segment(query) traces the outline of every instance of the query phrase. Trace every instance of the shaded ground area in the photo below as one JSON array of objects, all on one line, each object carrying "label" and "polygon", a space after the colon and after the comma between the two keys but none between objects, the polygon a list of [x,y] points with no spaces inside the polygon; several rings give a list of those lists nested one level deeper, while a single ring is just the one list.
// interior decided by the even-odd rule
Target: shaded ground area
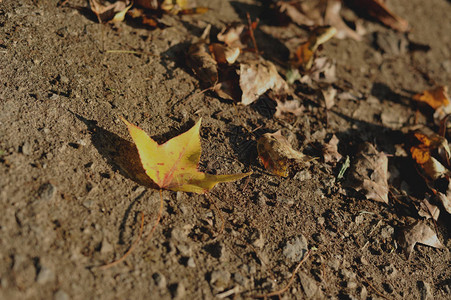
[{"label": "shaded ground area", "polygon": [[[366,33],[362,41],[333,39],[325,44],[321,53],[337,61],[337,89],[354,95],[337,99],[335,106],[326,114],[314,91],[302,101],[306,111],[292,123],[273,119],[274,107],[263,100],[247,107],[219,98],[211,92],[199,93],[202,89],[184,60],[187,47],[210,23],[216,31],[232,21],[246,22],[246,11],[254,19],[264,13],[260,1],[197,1],[213,9],[201,16],[164,16],[169,27],[151,31],[133,24],[123,23],[113,26],[97,24],[84,1],[72,1],[60,8],[52,1],[6,1],[0,5],[0,126],[0,299],[121,299],[176,298],[180,299],[245,298],[277,290],[285,286],[303,254],[310,248],[310,254],[295,276],[293,284],[280,298],[287,299],[402,299],[445,299],[451,297],[449,215],[443,210],[437,224],[437,235],[447,249],[417,245],[408,261],[396,239],[399,230],[414,220],[406,207],[390,201],[388,205],[368,200],[359,194],[342,188],[337,176],[338,170],[318,160],[285,178],[269,175],[257,161],[256,141],[262,133],[281,130],[294,148],[319,157],[318,147],[337,134],[340,154],[354,157],[358,144],[367,140],[389,155],[389,165],[400,173],[391,183],[418,197],[424,196],[425,185],[403,149],[405,142],[403,127],[432,123],[429,115],[418,112],[410,96],[436,84],[447,85],[451,80],[451,25],[449,18],[451,2],[443,0],[423,1],[391,0],[389,6],[411,24],[411,32],[405,35],[363,18]],[[119,116],[123,116],[149,133],[155,140],[162,142],[187,130],[202,116],[201,136],[203,149],[200,168],[209,173],[225,174],[255,171],[252,176],[241,181],[217,186],[208,198],[202,195],[165,191],[161,224],[150,239],[142,242],[125,262],[104,271],[95,268],[120,257],[137,237],[141,212],[145,214],[144,232],[150,232],[159,207],[159,193],[142,174],[137,153]],[[293,24],[283,28],[271,25],[263,18],[256,32],[256,39],[266,59],[271,60],[282,69],[291,49],[289,41],[304,31]],[[431,46],[429,51],[400,50],[395,46],[410,42]],[[224,232],[218,236],[221,220],[211,200],[216,202],[226,222]],[[356,17],[352,11],[345,10],[346,15]]]}]

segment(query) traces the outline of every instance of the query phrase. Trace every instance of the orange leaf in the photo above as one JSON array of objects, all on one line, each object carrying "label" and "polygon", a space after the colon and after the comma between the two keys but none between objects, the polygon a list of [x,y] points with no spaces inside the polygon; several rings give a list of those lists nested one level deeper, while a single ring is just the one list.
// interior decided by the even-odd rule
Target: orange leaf
[{"label": "orange leaf", "polygon": [[121,118],[127,126],[131,136],[136,146],[142,163],[147,175],[162,189],[177,191],[193,192],[201,194],[211,190],[218,183],[235,181],[251,174],[252,172],[240,174],[224,175],[214,175],[208,174],[198,171],[198,166],[201,154],[201,148],[199,132],[201,119],[188,131],[160,145],[149,137],[142,129]]},{"label": "orange leaf", "polygon": [[443,106],[447,106],[450,102],[447,93],[448,88],[445,86],[439,86],[433,89],[427,90],[426,90],[421,93],[417,94],[413,96],[413,99],[417,101],[426,103],[427,104],[435,110]]}]

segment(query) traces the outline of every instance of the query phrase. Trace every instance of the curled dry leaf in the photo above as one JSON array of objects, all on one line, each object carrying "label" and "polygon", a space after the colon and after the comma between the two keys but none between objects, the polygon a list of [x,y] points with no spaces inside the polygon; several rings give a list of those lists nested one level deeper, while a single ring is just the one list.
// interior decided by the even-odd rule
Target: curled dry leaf
[{"label": "curled dry leaf", "polygon": [[235,22],[235,23],[230,24],[223,29],[217,36],[218,40],[225,43],[229,47],[242,49],[246,48],[246,44],[248,39],[248,35],[246,30],[246,25],[239,23]]},{"label": "curled dry leaf", "polygon": [[288,85],[285,81],[279,74],[275,66],[269,61],[260,60],[240,64],[240,77],[239,82],[242,92],[243,92],[241,101],[244,105],[248,105],[255,101],[263,94],[267,91],[271,90],[278,95],[290,93]]},{"label": "curled dry leaf", "polygon": [[326,110],[327,109],[329,109],[333,107],[335,103],[335,99],[337,94],[337,90],[331,86],[328,86],[326,90],[322,89],[321,92],[323,96],[325,103]]},{"label": "curled dry leaf", "polygon": [[329,25],[335,27],[338,31],[336,38],[344,38],[349,37],[357,40],[361,40],[360,34],[348,27],[341,17],[340,15],[341,7],[341,1],[333,0],[314,0],[312,1],[288,1],[290,2],[280,1],[277,4],[280,12],[286,14],[292,21],[301,26],[322,26]]},{"label": "curled dry leaf", "polygon": [[240,49],[237,47],[230,47],[223,44],[216,43],[212,43],[214,44],[209,45],[209,49],[217,63],[220,64],[231,64],[235,63],[238,58],[240,54]]},{"label": "curled dry leaf", "polygon": [[313,159],[313,158],[293,149],[286,138],[281,135],[281,131],[280,130],[274,133],[266,133],[257,141],[257,149],[260,160],[266,169],[270,172],[276,175],[285,177],[288,176],[289,166],[294,163],[302,165]]},{"label": "curled dry leaf", "polygon": [[115,22],[119,22],[124,20],[125,14],[131,7],[130,1],[117,1],[113,3],[105,3],[98,0],[89,0],[89,4],[91,9],[98,18],[99,22],[104,23],[112,20]]},{"label": "curled dry leaf", "polygon": [[327,57],[319,57],[313,60],[313,65],[307,74],[303,76],[300,80],[301,83],[309,84],[309,86],[313,82],[324,82],[331,83],[336,81],[336,61]]},{"label": "curled dry leaf", "polygon": [[435,110],[434,117],[437,123],[443,119],[449,114],[451,113],[451,103],[449,99],[448,92],[448,86],[438,86],[432,89],[423,91],[422,93],[417,94],[413,96],[413,99],[419,102],[425,103]]},{"label": "curled dry leaf", "polygon": [[213,188],[217,183],[235,181],[250,175],[252,172],[240,174],[222,175],[214,175],[201,172],[198,170],[198,166],[201,154],[201,147],[199,131],[200,129],[201,119],[188,131],[160,145],[153,140],[140,128],[130,123],[123,118],[123,122],[126,124],[138,151],[141,162],[146,173],[161,189],[166,189],[176,191],[192,192],[202,194],[207,192]]},{"label": "curled dry leaf", "polygon": [[410,148],[410,152],[418,167],[417,169],[422,177],[424,178],[428,186],[436,195],[447,212],[451,214],[451,182],[450,178],[451,174],[450,167],[450,160],[451,154],[448,143],[446,139],[436,134],[427,135],[418,131],[411,133],[412,145]]},{"label": "curled dry leaf", "polygon": [[322,152],[325,164],[326,163],[336,163],[341,160],[342,156],[338,151],[338,146],[339,140],[336,136],[335,134],[334,134],[328,143],[324,144],[323,147]]},{"label": "curled dry leaf", "polygon": [[419,215],[426,218],[427,219],[431,218],[437,221],[440,213],[440,209],[435,205],[431,204],[431,201],[430,203],[429,199],[425,199],[421,201],[420,204],[418,212]]},{"label": "curled dry leaf", "polygon": [[187,64],[193,71],[200,81],[208,87],[214,86],[218,81],[218,70],[217,63],[211,54],[208,46],[202,39],[189,47],[187,58]]},{"label": "curled dry leaf", "polygon": [[342,5],[341,1],[331,0],[327,2],[325,14],[325,24],[331,25],[336,28],[337,34],[334,36],[339,39],[344,39],[348,37],[358,41],[362,40],[360,33],[349,28],[343,20],[340,14],[341,9]]},{"label": "curled dry leaf", "polygon": [[404,32],[409,31],[409,25],[407,21],[390,11],[385,4],[385,0],[345,0],[346,4],[360,11],[364,12],[374,18],[378,20],[385,25],[399,31]]},{"label": "curled dry leaf", "polygon": [[419,243],[436,248],[443,249],[445,248],[438,238],[435,232],[426,224],[422,222],[418,222],[403,229],[399,237],[399,241],[405,252],[408,258],[409,258],[414,248],[415,244]]},{"label": "curled dry leaf", "polygon": [[299,99],[288,100],[286,99],[283,101],[277,97],[275,99],[277,104],[276,109],[276,113],[275,111],[274,117],[285,120],[291,118],[288,116],[292,115],[296,117],[301,115],[304,111],[305,110],[304,106],[300,103]]},{"label": "curled dry leaf", "polygon": [[388,185],[388,157],[382,152],[377,151],[373,145],[365,141],[365,143],[361,145],[357,154],[348,172],[347,180],[344,185],[352,188],[363,193],[366,197],[368,199],[385,203],[388,203],[388,194],[389,190]]},{"label": "curled dry leaf", "polygon": [[295,66],[301,66],[304,70],[308,70],[312,68],[315,53],[320,45],[324,43],[333,37],[337,32],[335,28],[331,26],[327,26],[321,27],[315,29],[310,33],[307,41],[298,47],[295,54],[296,57]]}]

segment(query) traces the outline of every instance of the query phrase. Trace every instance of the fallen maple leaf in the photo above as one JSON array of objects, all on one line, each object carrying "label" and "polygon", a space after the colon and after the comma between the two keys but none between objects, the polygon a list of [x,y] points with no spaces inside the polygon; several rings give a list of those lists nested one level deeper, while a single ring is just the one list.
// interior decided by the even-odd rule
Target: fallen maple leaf
[{"label": "fallen maple leaf", "polygon": [[429,246],[441,249],[445,248],[438,238],[435,232],[428,226],[424,223],[418,222],[408,227],[404,228],[399,238],[400,244],[404,249],[408,258],[409,258],[414,248],[415,244],[420,243]]},{"label": "fallen maple leaf", "polygon": [[218,183],[236,181],[253,173],[251,172],[241,174],[221,175],[214,175],[201,172],[198,169],[201,152],[201,146],[199,132],[201,123],[201,119],[188,131],[160,145],[149,137],[143,130],[136,126],[121,118],[127,126],[131,136],[136,146],[144,169],[149,177],[162,189],[177,191],[193,192],[201,194],[205,193],[212,189]]},{"label": "fallen maple leaf", "polygon": [[276,133],[265,133],[257,142],[257,148],[259,157],[265,168],[273,174],[284,177],[288,176],[288,168],[292,162],[300,164],[313,160],[313,158],[293,149],[286,138],[281,135],[281,131],[279,129]]},{"label": "fallen maple leaf", "polygon": [[345,186],[353,188],[358,191],[363,192],[367,199],[381,202],[388,203],[388,157],[382,152],[377,151],[375,147],[367,142],[360,146],[360,149],[348,172],[348,177]]}]

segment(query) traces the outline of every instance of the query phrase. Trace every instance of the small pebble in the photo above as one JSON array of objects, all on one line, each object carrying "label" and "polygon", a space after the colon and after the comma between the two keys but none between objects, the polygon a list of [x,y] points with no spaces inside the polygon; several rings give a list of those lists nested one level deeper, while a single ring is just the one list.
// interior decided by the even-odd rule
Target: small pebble
[{"label": "small pebble", "polygon": [[195,268],[196,266],[194,259],[191,257],[189,257],[187,261],[187,265],[188,267]]},{"label": "small pebble", "polygon": [[67,293],[60,289],[61,290],[56,291],[54,295],[54,300],[68,300],[70,299]]},{"label": "small pebble", "polygon": [[109,253],[113,251],[113,246],[108,242],[106,238],[105,237],[102,241],[101,246],[100,253],[103,254]]},{"label": "small pebble", "polygon": [[21,148],[21,152],[25,155],[27,155],[27,156],[32,154],[32,146],[30,142],[26,141],[26,143],[25,141]]},{"label": "small pebble", "polygon": [[216,290],[221,291],[222,291],[228,286],[231,276],[230,272],[223,270],[216,270],[211,273],[210,283]]},{"label": "small pebble", "polygon": [[164,275],[158,272],[157,272],[153,274],[152,277],[155,283],[158,287],[158,288],[163,289],[166,287],[166,279]]},{"label": "small pebble", "polygon": [[57,192],[57,188],[53,185],[50,183],[46,183],[42,185],[41,185],[39,189],[39,196],[41,200],[45,201],[49,201],[53,199]]},{"label": "small pebble", "polygon": [[41,266],[41,268],[37,276],[36,281],[39,284],[44,284],[52,281],[55,279],[55,275],[53,271],[50,269],[44,266]]},{"label": "small pebble", "polygon": [[301,235],[297,237],[288,242],[287,243],[283,250],[283,254],[289,259],[293,262],[299,262],[304,256],[308,249],[308,244],[306,238],[302,235]]},{"label": "small pebble", "polygon": [[432,294],[430,285],[427,282],[423,281],[418,281],[417,284],[418,289],[420,293],[420,299],[423,300],[428,300],[433,299],[433,295]]}]

